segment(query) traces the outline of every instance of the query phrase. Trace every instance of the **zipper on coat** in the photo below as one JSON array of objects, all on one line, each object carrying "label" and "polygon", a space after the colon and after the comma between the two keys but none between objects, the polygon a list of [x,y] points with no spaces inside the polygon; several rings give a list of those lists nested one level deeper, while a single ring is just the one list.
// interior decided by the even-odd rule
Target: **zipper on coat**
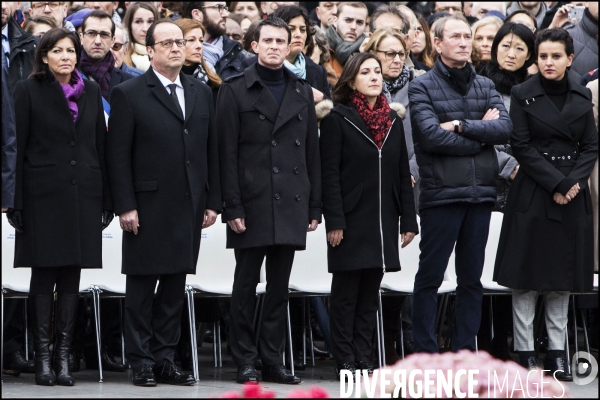
[{"label": "zipper on coat", "polygon": [[382,157],[382,151],[383,147],[389,136],[392,127],[396,119],[394,119],[382,144],[381,149],[377,146],[375,142],[359,128],[348,119],[349,118],[343,117],[360,132],[372,143],[374,144],[378,151],[378,157],[379,171],[378,184],[379,194],[378,192],[379,208],[379,223],[381,243],[381,248],[382,262],[383,272],[385,275],[386,269],[385,264],[384,247],[384,243],[382,223],[382,209],[381,204],[382,200],[381,187],[382,167],[381,163]]}]

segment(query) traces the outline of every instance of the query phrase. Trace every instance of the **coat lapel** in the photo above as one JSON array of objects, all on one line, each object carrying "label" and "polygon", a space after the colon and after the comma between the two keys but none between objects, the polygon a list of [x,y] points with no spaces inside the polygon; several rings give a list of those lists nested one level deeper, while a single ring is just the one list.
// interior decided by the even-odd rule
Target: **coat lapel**
[{"label": "coat lapel", "polygon": [[[72,124],[73,120],[69,106],[61,86],[59,82],[55,81],[50,83],[46,86],[48,89],[49,94],[48,98],[49,100],[48,105],[55,105],[59,110],[56,116],[62,116],[62,118],[67,118]],[[78,117],[82,114],[79,112]],[[79,107],[79,101],[78,103],[78,109]],[[84,97],[83,95],[80,97]]]},{"label": "coat lapel", "polygon": [[288,81],[286,87],[286,91],[284,95],[282,103],[279,110],[273,131],[273,134],[288,121],[294,117],[297,117],[303,109],[307,107],[309,100],[302,96],[298,87],[300,84],[297,79],[291,80],[288,73]]},{"label": "coat lapel", "polygon": [[277,118],[277,114],[278,106],[274,98],[267,87],[263,85],[260,93],[256,99],[253,104],[254,108],[263,115],[270,121],[275,124]]},{"label": "coat lapel", "polygon": [[188,121],[192,113],[195,104],[196,94],[196,90],[193,85],[195,84],[194,80],[186,76],[182,73],[180,73],[180,78],[182,85],[184,89],[185,105],[185,111],[186,115],[185,117],[185,121]]},{"label": "coat lapel", "polygon": [[[354,125],[364,133],[369,138],[370,138],[367,126],[354,107],[340,104],[331,111],[336,111],[346,119],[350,123]],[[357,134],[363,136],[360,132],[355,129],[352,130]]]},{"label": "coat lapel", "polygon": [[148,85],[152,87],[151,91],[160,102],[176,116],[183,121],[184,119],[180,111],[168,93],[168,89],[164,87],[152,69],[153,68],[149,68],[145,74],[146,80]]},{"label": "coat lapel", "polygon": [[562,111],[561,114],[567,124],[569,124],[576,120],[589,111],[593,106],[593,104],[582,91],[578,86],[573,86],[569,91],[567,99]]}]

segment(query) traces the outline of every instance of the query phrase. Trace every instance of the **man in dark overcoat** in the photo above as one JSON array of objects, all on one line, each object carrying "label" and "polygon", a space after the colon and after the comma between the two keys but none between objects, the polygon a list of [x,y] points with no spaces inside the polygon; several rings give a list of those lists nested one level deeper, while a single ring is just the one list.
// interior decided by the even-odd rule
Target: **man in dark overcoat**
[{"label": "man in dark overcoat", "polygon": [[317,125],[312,89],[307,82],[298,78],[282,65],[289,52],[290,32],[286,23],[278,17],[269,17],[261,22],[256,31],[253,47],[258,56],[258,61],[244,70],[243,74],[226,81],[220,90],[217,102],[218,118],[220,122],[219,145],[223,199],[223,221],[228,223],[227,234],[227,248],[235,248],[236,266],[230,314],[230,339],[232,356],[238,367],[237,381],[241,383],[258,380],[254,364],[258,356],[252,321],[257,285],[263,260],[266,255],[267,290],[260,329],[259,346],[263,365],[262,380],[283,383],[299,383],[300,379],[286,372],[282,364],[285,340],[286,309],[288,298],[288,283],[295,251],[306,247],[306,232],[315,230],[321,218],[321,193],[320,162]]},{"label": "man in dark overcoat", "polygon": [[194,377],[184,374],[174,363],[174,353],[179,340],[186,274],[194,274],[198,257],[202,229],[213,224],[221,204],[217,139],[211,90],[204,84],[180,73],[184,58],[184,43],[182,30],[169,20],[160,20],[148,29],[146,43],[152,66],[145,74],[115,87],[111,95],[112,112],[109,121],[107,148],[109,179],[113,193],[116,214],[124,231],[123,244],[122,273],[127,274],[125,308],[125,343],[127,358],[134,370],[133,381],[134,385],[153,386],[158,382],[181,385],[195,383]]}]

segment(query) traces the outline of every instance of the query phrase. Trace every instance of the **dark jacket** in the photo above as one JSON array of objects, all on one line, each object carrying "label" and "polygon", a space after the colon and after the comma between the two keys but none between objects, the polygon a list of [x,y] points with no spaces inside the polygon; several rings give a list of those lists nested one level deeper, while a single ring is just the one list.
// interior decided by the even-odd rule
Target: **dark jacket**
[{"label": "dark jacket", "polygon": [[[413,136],[420,176],[421,174],[419,209],[458,202],[480,203],[496,201],[496,180],[499,170],[494,145],[507,143],[510,135],[512,124],[500,96],[495,90],[491,80],[477,75],[470,64],[471,74],[467,88],[467,94],[463,97],[457,90],[445,66],[438,59],[432,70],[412,81],[409,88],[409,101]],[[463,125],[461,135],[441,128],[440,124],[451,120],[461,120]],[[493,107],[500,111],[499,119],[491,121],[481,121],[482,116]]]},{"label": "dark jacket", "polygon": [[8,39],[10,44],[9,67],[9,74],[11,87],[15,88],[16,82],[28,78],[32,71],[33,67],[35,51],[40,42],[39,38],[24,31],[16,22],[13,18],[9,18],[8,27]]},{"label": "dark jacket", "polygon": [[109,121],[107,143],[107,161],[116,214],[136,209],[138,213],[140,228],[137,236],[130,232],[123,232],[123,254],[122,273],[134,275],[155,274],[195,273],[199,251],[202,225],[205,208],[220,211],[221,197],[220,188],[216,124],[211,91],[206,85],[181,73],[180,77],[185,96],[185,121],[167,90],[159,80],[153,69],[149,68],[144,75],[129,80],[114,88],[111,97],[111,115]]},{"label": "dark jacket", "polygon": [[[588,184],[588,180],[598,155],[598,138],[589,90],[579,85],[575,79],[570,81],[566,102],[560,113],[546,94],[537,74],[524,83],[513,88],[510,115],[514,124],[511,142],[513,153],[520,166],[508,199],[498,246],[493,280],[509,288],[540,291],[588,291],[592,289],[594,266],[594,238],[592,216],[592,204]],[[559,205],[552,199],[555,192],[566,194],[575,183],[579,183],[581,190],[567,205]]]},{"label": "dark jacket", "polygon": [[[327,99],[331,99],[332,88],[327,78],[327,72],[324,67],[317,64],[313,61],[309,57],[305,56],[306,68],[306,80],[310,85],[312,87],[322,92]],[[243,61],[244,69],[251,65],[257,62],[257,56],[255,55]]]},{"label": "dark jacket", "polygon": [[8,76],[8,72],[3,65],[2,72],[2,207],[13,208],[14,203],[15,183],[17,146],[16,139],[16,133],[14,107],[12,92]]},{"label": "dark jacket", "polygon": [[321,180],[318,131],[312,89],[306,82],[284,68],[287,86],[280,108],[270,91],[263,83],[254,63],[242,75],[232,78],[221,85],[217,102],[218,118],[220,122],[219,144],[223,205],[223,222],[244,217],[247,230],[239,235],[227,227],[227,248],[244,248],[274,245],[292,245],[302,249],[306,246],[307,227],[310,220],[321,220]]},{"label": "dark jacket", "polygon": [[103,211],[113,209],[108,184],[105,159],[105,140],[106,128],[99,87],[95,82],[84,81],[85,91],[77,102],[79,118],[74,122],[62,89],[57,81],[27,79],[17,83],[14,93],[17,134],[17,165],[15,202],[14,209],[22,210],[23,233],[16,233],[15,267],[39,267],[78,266],[84,268],[102,268],[102,238],[101,215]]},{"label": "dark jacket", "polygon": [[[118,68],[112,68],[111,75],[109,87],[109,99],[113,88],[121,83],[130,79],[134,78],[134,76]],[[80,70],[82,77],[83,75],[87,79],[93,80],[94,79],[86,75],[84,71]]]},{"label": "dark jacket", "polygon": [[331,113],[322,120],[320,130],[320,143],[322,166],[323,210],[327,232],[337,229],[344,229],[343,238],[339,246],[333,247],[328,243],[328,272],[337,272],[373,268],[378,268],[388,272],[400,270],[399,255],[399,232],[418,232],[414,199],[412,190],[406,143],[401,118],[392,110],[389,115],[393,123],[380,151],[373,140],[363,120],[354,107],[340,104],[333,108]]},{"label": "dark jacket", "polygon": [[219,61],[215,64],[215,71],[223,81],[231,77],[239,74],[243,71],[245,67],[243,63],[245,59],[251,57],[251,54],[244,51],[242,45],[237,41],[232,40],[228,36],[224,35],[223,38],[223,55]]},{"label": "dark jacket", "polygon": [[581,78],[581,76],[598,67],[598,45],[596,40],[598,33],[598,20],[594,21],[592,16],[588,9],[586,9],[583,16],[582,20],[575,25],[570,25],[565,28],[573,39],[574,49],[574,57],[570,69],[570,73],[578,83]]}]

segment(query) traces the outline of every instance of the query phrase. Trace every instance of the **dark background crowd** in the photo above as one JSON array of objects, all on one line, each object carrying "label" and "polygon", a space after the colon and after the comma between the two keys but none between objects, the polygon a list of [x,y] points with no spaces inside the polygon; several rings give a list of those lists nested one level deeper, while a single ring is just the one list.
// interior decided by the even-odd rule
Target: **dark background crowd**
[{"label": "dark background crowd", "polygon": [[[439,85],[431,71],[443,63],[436,38],[449,17],[462,15],[469,25],[472,49],[467,60],[479,76],[489,78],[497,93],[498,109],[504,108],[503,112],[482,115],[482,120],[498,120],[497,133],[507,127],[509,110],[514,125],[516,112],[511,104],[515,97],[514,87],[528,82],[541,73],[537,55],[540,33],[547,29],[563,29],[570,39],[547,39],[565,42],[567,56],[573,55],[569,65],[568,78],[584,91],[591,90],[597,128],[598,53],[598,3],[592,2],[266,2],[2,2],[3,73],[2,77],[3,171],[2,207],[17,230],[33,231],[34,227],[26,225],[34,218],[32,212],[22,207],[28,201],[19,193],[39,193],[50,176],[40,171],[40,180],[22,189],[20,172],[9,166],[24,162],[16,150],[18,139],[14,136],[15,126],[31,125],[51,136],[62,110],[53,108],[45,93],[34,94],[32,98],[17,97],[13,105],[12,92],[20,81],[27,80],[41,62],[36,58],[41,39],[54,28],[63,28],[77,35],[78,71],[83,79],[80,83],[69,82],[73,92],[65,92],[73,117],[77,120],[77,91],[99,92],[96,116],[86,116],[77,129],[78,140],[84,140],[86,131],[103,131],[111,115],[125,116],[137,107],[129,109],[121,91],[115,100],[113,89],[124,82],[143,75],[151,67],[147,35],[153,34],[152,23],[164,19],[172,21],[182,30],[185,41],[181,47],[185,61],[180,71],[208,88],[210,93],[206,115],[217,109],[217,115],[228,115],[223,109],[227,92],[219,89],[224,83],[235,82],[236,77],[257,62],[256,30],[261,22],[270,15],[280,18],[289,26],[291,40],[290,51],[284,62],[286,68],[307,84],[314,100],[313,114],[321,129],[321,146],[326,142],[328,151],[338,145],[331,137],[334,104],[352,102],[350,93],[343,94],[344,85],[351,85],[346,71],[359,61],[368,63],[367,53],[379,64],[383,82],[381,94],[390,108],[397,112],[404,136],[395,146],[405,148],[408,167],[399,177],[412,197],[410,202],[397,205],[398,209],[413,208],[416,213],[431,213],[431,207],[448,198],[461,198],[460,184],[441,193],[431,191],[431,174],[435,174],[435,161],[429,164],[423,142],[417,143],[423,131],[425,111],[411,117],[411,107],[422,107],[413,81],[431,83],[432,87]],[[30,292],[41,294],[54,289],[63,294],[56,299],[64,313],[56,313],[55,369],[59,384],[74,384],[70,373],[83,368],[97,368],[100,362],[105,370],[126,371],[126,366],[116,360],[121,352],[120,302],[116,299],[102,299],[102,346],[100,360],[95,348],[93,312],[90,300],[77,295],[80,271],[53,269],[32,277]],[[532,367],[532,341],[525,335],[513,334],[513,308],[519,308],[513,294],[512,304],[509,296],[498,296],[491,305],[485,298],[474,332],[478,338],[478,348],[486,350],[499,359],[518,359],[522,365]],[[341,359],[346,332],[339,327],[348,321],[337,320],[330,329],[328,306],[342,308],[342,300],[317,297],[311,299],[311,328],[316,339],[324,341],[321,348],[314,348],[318,357],[336,359],[338,370],[359,368],[371,371],[377,356],[371,346],[372,335],[354,340],[363,342],[356,361]],[[435,314],[435,309],[423,309],[425,301],[411,306],[411,297],[391,297],[382,298],[385,362],[390,365],[398,361],[401,353],[407,354],[415,351],[429,351],[423,337],[413,338],[413,312]],[[515,155],[508,139],[497,140],[487,135],[490,156],[497,160],[498,171],[489,184],[491,191],[477,194],[493,198],[495,212],[505,212],[513,184],[523,191],[518,172],[525,157],[521,152]],[[6,300],[4,304],[4,373],[36,373],[36,383],[39,366],[24,358],[24,306],[22,300]],[[231,326],[229,300],[195,299],[200,341],[216,341],[218,333],[204,327],[219,319],[224,327],[220,332],[229,343]],[[597,161],[589,179],[590,206],[575,196],[580,189],[575,181],[561,182],[557,203],[577,198],[581,207],[593,208],[594,260],[583,258],[578,261],[598,267],[598,168]],[[178,342],[174,362],[185,370],[192,370],[187,317],[182,317],[181,338]],[[301,300],[291,298],[290,302],[292,339],[296,350],[303,347]],[[106,190],[93,201],[102,211],[103,228],[111,223],[116,202],[127,202]],[[333,224],[336,214],[324,204],[323,209],[330,244],[334,247],[342,240],[342,225]],[[591,310],[586,315],[590,328],[591,347],[597,348],[598,313],[594,302],[579,301],[578,307]],[[542,331],[535,339],[535,348],[551,354],[559,350],[550,328],[552,318],[547,316],[548,334]],[[211,199],[209,191],[203,226],[211,226],[221,208],[221,199]],[[92,251],[80,261],[83,266],[97,264],[98,250],[84,239],[73,238],[81,247]],[[364,277],[335,281],[342,291],[361,278],[363,286],[372,278],[377,290],[382,277]],[[17,249],[16,258],[22,267],[36,264],[29,258],[34,248],[22,247]],[[565,101],[558,98],[567,88],[545,87],[557,108],[562,111]],[[284,93],[277,90],[278,80],[261,76],[280,106]],[[524,288],[515,283],[514,289],[530,289],[519,294],[521,300],[535,291],[560,290],[556,286]],[[323,167],[323,202],[326,202],[325,160],[336,156],[321,147],[321,160]],[[29,313],[41,312],[52,313],[49,305],[37,300],[29,305]],[[38,210],[59,210],[70,207],[60,197]],[[512,280],[502,276],[516,273],[502,268],[509,261],[497,260],[497,276],[506,283]],[[51,241],[34,249],[48,259],[55,257]],[[566,310],[570,298],[562,296],[559,300],[545,297],[547,303]],[[513,243],[505,236],[500,244],[526,252],[528,244]],[[73,221],[72,234],[89,232],[88,221],[83,220],[78,227]],[[457,124],[443,128],[456,132],[469,131],[470,127],[459,125],[462,118],[456,116]],[[141,181],[135,192],[153,191],[152,181]],[[428,241],[421,240],[421,246],[432,246],[445,238],[428,236]],[[468,78],[456,75],[451,80],[464,83],[464,95],[468,97]],[[297,352],[290,361],[299,369],[306,368]],[[458,344],[461,333],[455,335],[452,349],[469,348],[470,344]],[[33,111],[26,116],[14,108],[28,103]],[[416,233],[420,230],[407,224],[401,231],[403,235]],[[419,316],[415,329],[423,334],[427,329]],[[329,259],[329,272],[339,271],[332,260],[347,263],[333,257]],[[43,163],[47,148],[42,148],[35,156]],[[462,321],[460,312],[456,323],[468,326],[472,321]],[[239,217],[232,206],[223,213]],[[562,213],[562,218],[576,220],[577,215]],[[493,312],[495,331],[485,322],[491,318]],[[135,106],[143,106],[145,100],[140,95]],[[357,259],[366,255],[350,253],[350,259]],[[186,115],[187,102],[177,110]],[[529,207],[521,202],[515,205],[517,210]],[[126,230],[130,220],[121,220],[121,226]],[[523,93],[524,102],[536,94]],[[64,152],[69,152],[76,142],[70,142]],[[433,101],[451,101],[441,95]],[[225,121],[216,120],[216,132]],[[65,265],[60,259],[53,260],[53,265]],[[587,282],[575,286],[580,289],[589,287]],[[94,163],[94,157],[77,161]],[[359,222],[370,216],[366,214],[356,218]],[[589,231],[577,231],[577,235],[588,235]],[[434,259],[429,262],[443,264],[443,260]],[[443,111],[444,115],[452,115],[452,109]],[[570,124],[567,129],[584,129]],[[445,213],[435,218],[450,219]],[[518,322],[526,325],[528,320],[524,317]],[[222,186],[224,206],[226,202],[225,190]],[[343,212],[348,212],[345,196]],[[351,246],[359,246],[361,241],[357,239]],[[435,280],[437,275],[420,278]],[[403,236],[401,240],[409,242],[413,239]],[[431,351],[439,349],[436,340]],[[354,239],[346,234],[345,243]],[[170,98],[178,96],[173,88]],[[382,148],[374,133],[375,144]],[[48,218],[45,223],[52,224],[54,219]],[[476,139],[465,134],[460,138]],[[443,164],[450,169],[457,165]],[[204,123],[201,116],[196,123]],[[534,173],[527,164],[527,172]],[[362,286],[355,286],[360,294]],[[71,185],[78,184],[74,177]]]}]

